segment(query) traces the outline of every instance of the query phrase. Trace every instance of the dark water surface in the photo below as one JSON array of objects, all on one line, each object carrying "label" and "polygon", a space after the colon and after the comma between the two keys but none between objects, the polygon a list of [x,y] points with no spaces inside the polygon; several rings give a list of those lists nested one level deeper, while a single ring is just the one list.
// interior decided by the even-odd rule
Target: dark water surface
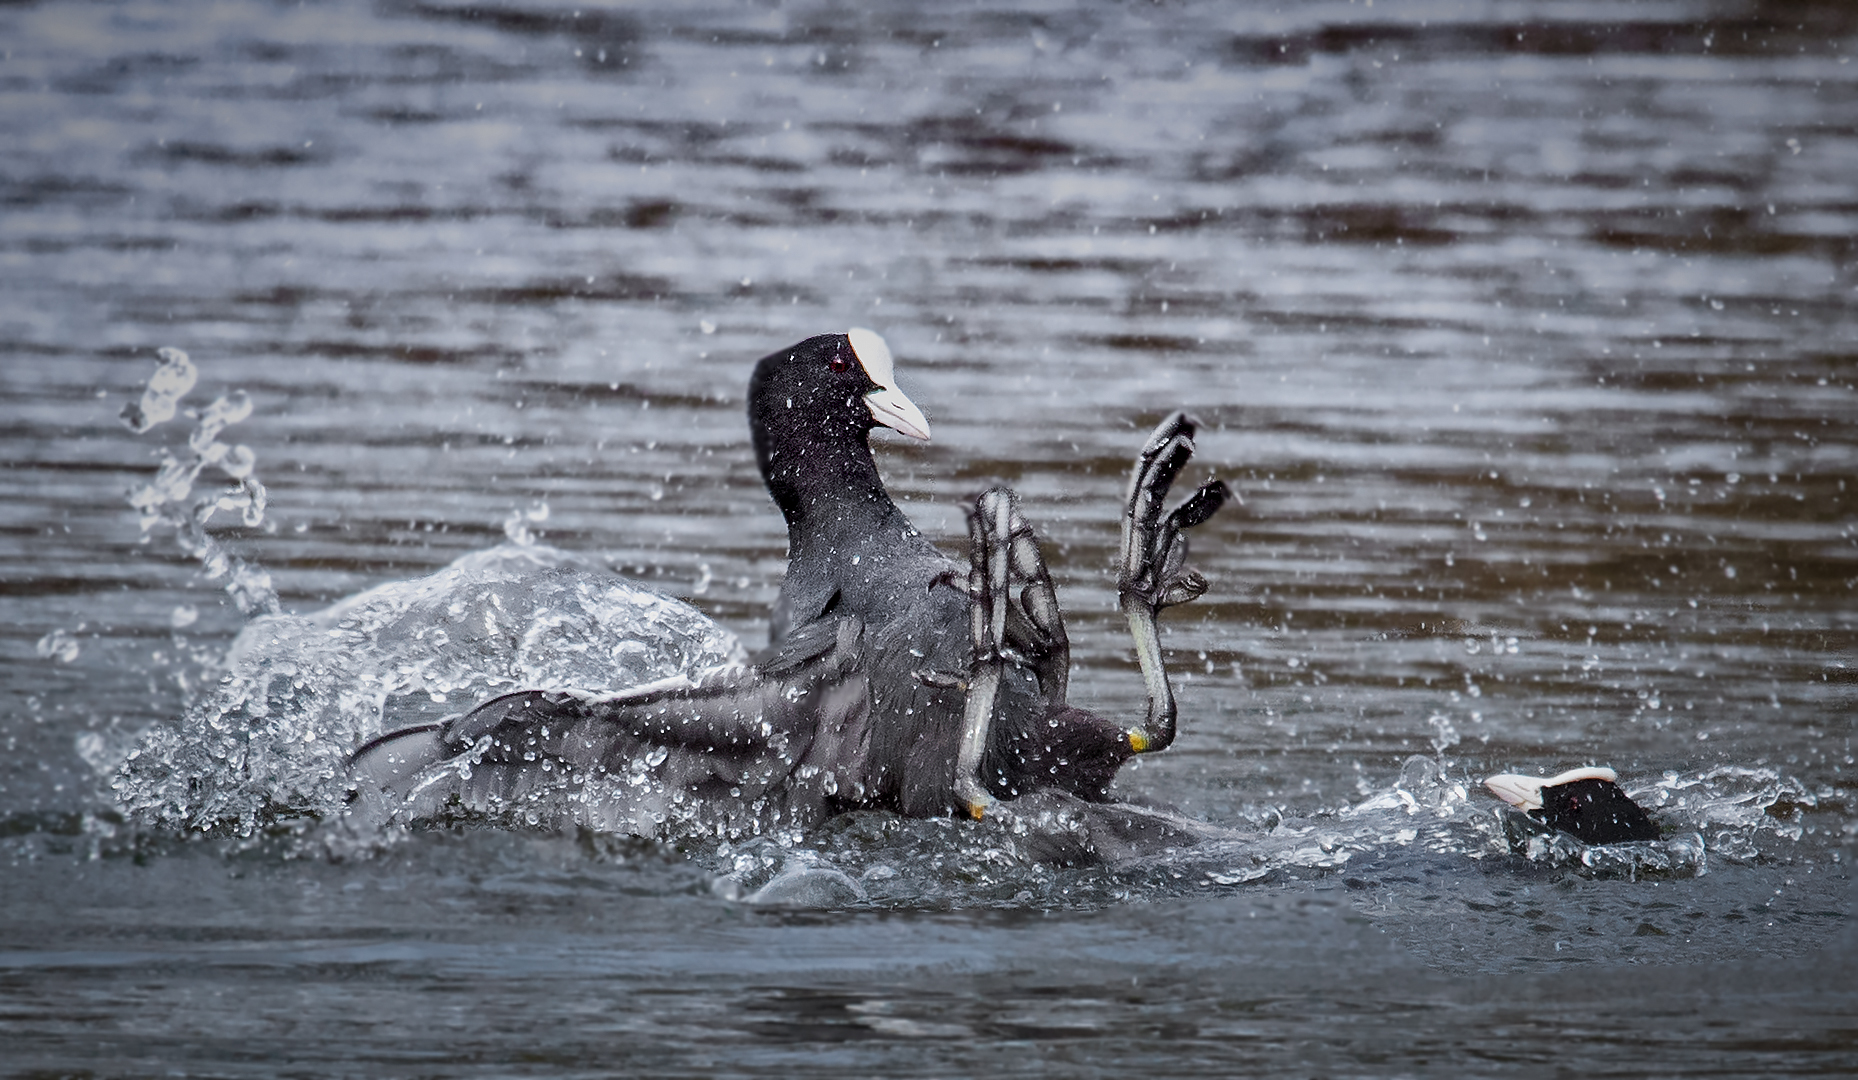
[{"label": "dark water surface", "polygon": [[[1807,1074],[1858,1070],[1858,946],[1850,923],[1858,571],[1858,16],[1836,3],[1121,5],[275,5],[25,2],[0,17],[0,1072],[16,1075],[1073,1074]],[[1120,782],[1240,837],[1217,850],[1072,871],[1031,865],[989,826],[854,815],[796,843],[658,845],[605,835],[474,829],[426,831],[373,855],[321,846],[308,819],[205,840],[124,812],[108,779],[149,728],[179,733],[245,618],[203,557],[294,614],[518,540],[541,540],[688,599],[756,648],[784,565],[784,531],[755,474],[741,407],[751,361],[801,337],[858,324],[883,332],[936,441],[877,440],[889,486],[930,535],[959,537],[961,500],[995,477],[1015,484],[1043,537],[1071,623],[1076,701],[1134,715],[1142,692],[1112,600],[1117,505],[1127,461],[1157,418],[1184,405],[1207,422],[1192,475],[1217,470],[1245,500],[1195,535],[1209,596],[1167,616],[1184,734]],[[1611,764],[1677,841],[1664,862],[1532,862],[1505,854],[1481,777]],[[125,498],[203,451],[242,471],[244,445],[268,503],[217,512],[211,550],[181,551],[172,519],[231,480],[214,461],[142,527]],[[155,373],[157,347],[185,349],[200,373],[177,418],[133,434],[118,417]],[[186,445],[216,397],[251,413]],[[347,673],[319,671],[297,689],[336,694]],[[765,892],[806,875],[843,890]]]}]

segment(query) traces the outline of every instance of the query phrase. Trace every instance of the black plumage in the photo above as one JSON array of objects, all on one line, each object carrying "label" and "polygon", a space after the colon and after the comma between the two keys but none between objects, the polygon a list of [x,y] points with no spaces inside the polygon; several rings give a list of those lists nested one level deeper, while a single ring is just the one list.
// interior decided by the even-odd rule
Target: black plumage
[{"label": "black plumage", "polygon": [[582,824],[645,836],[681,823],[736,836],[816,823],[829,813],[860,801],[857,776],[846,771],[868,739],[869,695],[863,672],[863,626],[852,616],[815,620],[753,666],[719,670],[698,681],[677,677],[613,694],[528,690],[496,697],[457,717],[381,735],[351,757],[349,777],[357,795],[350,812],[361,824],[432,817],[454,805],[480,811],[538,809],[553,817],[569,806]]},{"label": "black plumage", "polygon": [[1589,779],[1543,788],[1543,807],[1535,816],[1551,827],[1570,833],[1588,844],[1605,844],[1658,839],[1659,831],[1647,814],[1614,783],[1605,780]]}]

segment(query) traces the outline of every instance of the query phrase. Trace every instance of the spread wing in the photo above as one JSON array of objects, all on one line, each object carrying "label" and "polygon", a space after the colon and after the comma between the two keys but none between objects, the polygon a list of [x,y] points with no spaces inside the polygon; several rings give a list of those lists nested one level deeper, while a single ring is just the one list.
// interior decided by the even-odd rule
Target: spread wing
[{"label": "spread wing", "polygon": [[376,824],[441,816],[452,807],[535,820],[568,818],[601,829],[656,836],[680,821],[738,833],[784,824],[807,825],[824,816],[834,801],[855,801],[863,792],[871,697],[863,668],[864,632],[860,619],[825,619],[795,630],[779,651],[753,667],[725,669],[694,680],[678,677],[612,694],[527,690],[495,698],[458,717],[392,732],[365,745],[350,759],[351,817]]}]

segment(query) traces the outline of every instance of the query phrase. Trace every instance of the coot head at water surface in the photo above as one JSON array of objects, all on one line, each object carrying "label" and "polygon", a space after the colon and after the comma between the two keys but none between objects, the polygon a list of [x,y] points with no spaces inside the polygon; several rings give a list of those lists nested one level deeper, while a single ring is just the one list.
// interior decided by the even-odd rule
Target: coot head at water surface
[{"label": "coot head at water surface", "polygon": [[1659,829],[1646,813],[1617,785],[1617,774],[1611,768],[1585,767],[1566,771],[1549,779],[1509,773],[1486,779],[1486,788],[1536,822],[1572,835],[1586,844],[1599,845],[1659,839]]}]

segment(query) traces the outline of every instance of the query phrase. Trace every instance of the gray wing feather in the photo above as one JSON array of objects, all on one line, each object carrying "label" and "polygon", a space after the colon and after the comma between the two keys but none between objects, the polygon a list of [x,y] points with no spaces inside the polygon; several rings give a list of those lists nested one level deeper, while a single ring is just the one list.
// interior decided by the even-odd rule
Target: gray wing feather
[{"label": "gray wing feather", "polygon": [[831,801],[860,798],[870,712],[869,688],[861,668],[864,629],[857,619],[839,618],[800,628],[779,652],[757,667],[728,669],[698,681],[675,679],[611,695],[527,690],[489,700],[465,715],[387,735],[361,748],[348,768],[364,818],[436,816],[452,805],[479,812],[542,811],[555,818],[565,807],[592,826],[655,834],[669,817],[709,817],[733,830],[780,822],[809,823],[824,816]]}]

